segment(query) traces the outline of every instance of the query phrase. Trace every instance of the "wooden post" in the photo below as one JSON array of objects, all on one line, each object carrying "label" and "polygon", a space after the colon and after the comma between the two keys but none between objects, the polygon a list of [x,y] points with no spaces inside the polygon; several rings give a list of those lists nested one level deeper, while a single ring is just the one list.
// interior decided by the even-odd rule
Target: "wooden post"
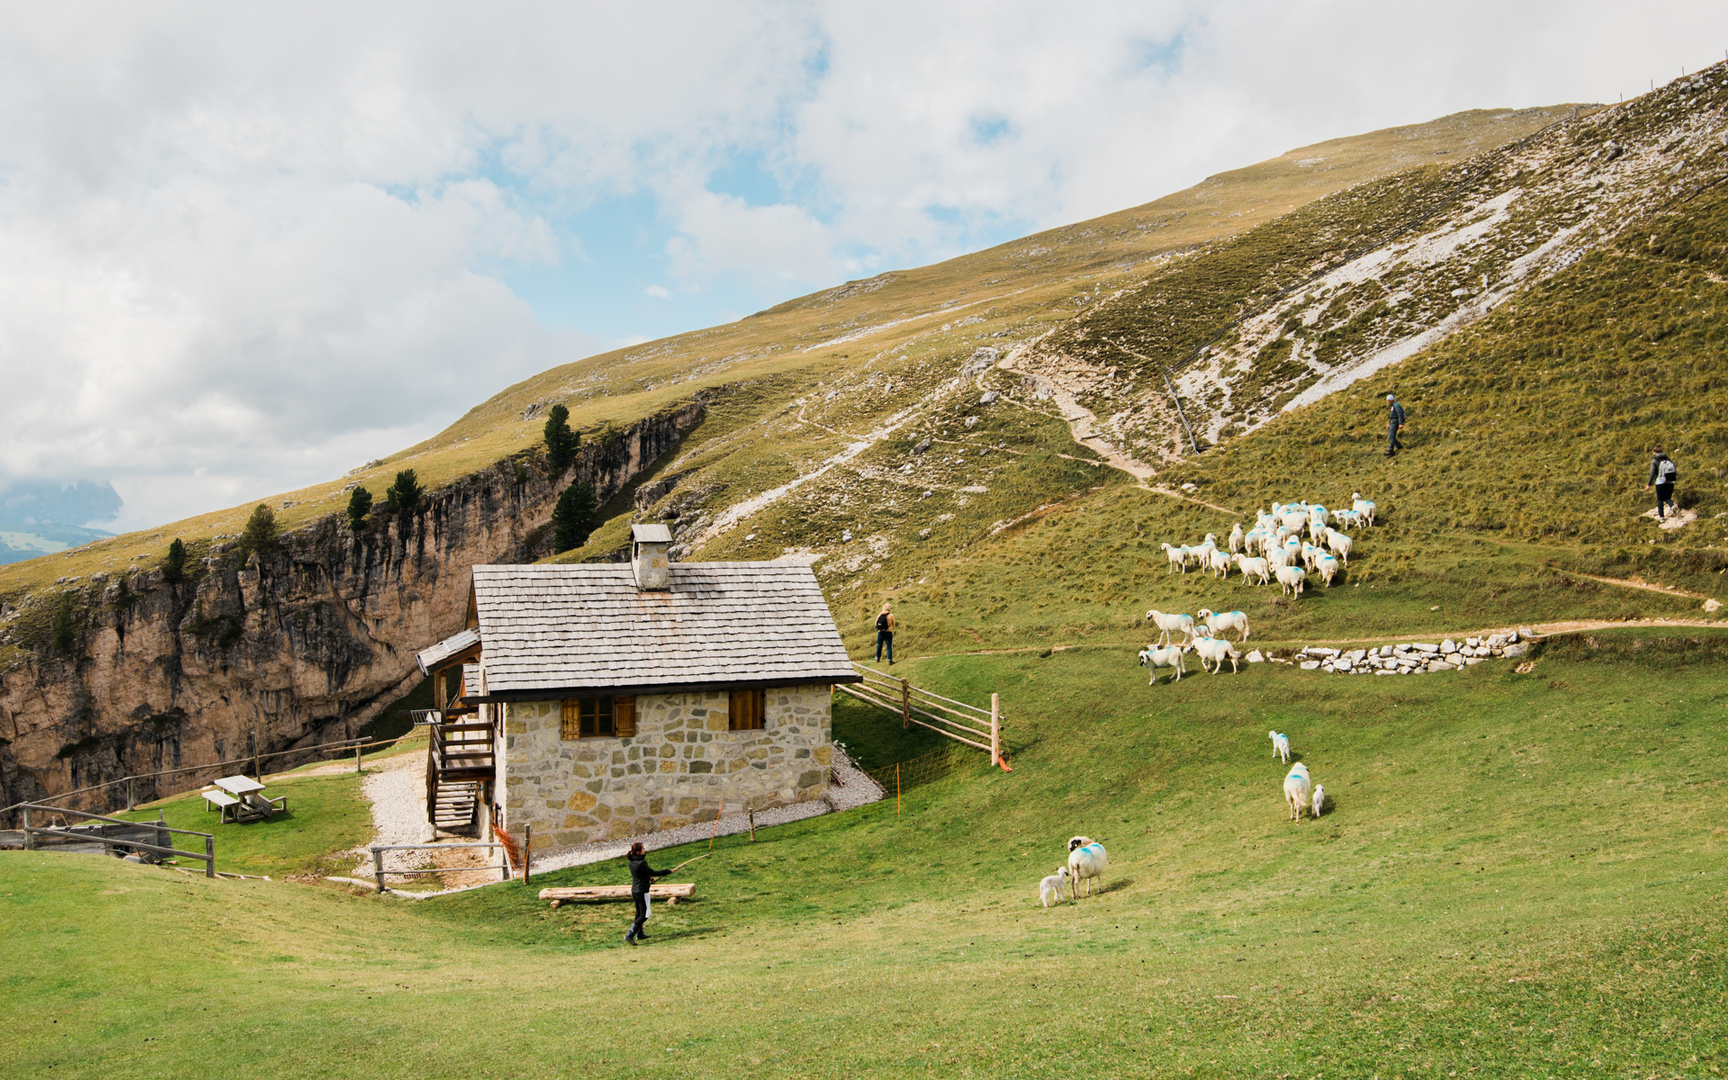
[{"label": "wooden post", "polygon": [[901,792],[900,763],[896,763],[896,794],[897,818],[901,813]]},{"label": "wooden post", "polygon": [[159,808],[158,812],[157,827],[154,833],[155,844],[160,847],[172,847],[172,835],[168,833],[163,815],[163,811]]},{"label": "wooden post", "polygon": [[127,809],[129,812],[135,810],[134,785],[132,776],[126,777],[127,791]]},{"label": "wooden post", "polygon": [[749,823],[750,837],[751,842],[755,842],[755,834],[754,807],[751,805],[747,807],[747,814]]},{"label": "wooden post", "polygon": [[30,807],[26,806],[22,809],[24,837],[24,851],[35,850],[34,837],[32,831],[32,813]]},{"label": "wooden post", "polygon": [[531,868],[532,827],[530,823],[524,827],[524,836],[522,856],[522,883],[526,886],[530,883]]},{"label": "wooden post", "polygon": [[356,745],[355,749],[356,775],[362,774],[362,749],[360,745]]},{"label": "wooden post", "polygon": [[992,764],[1001,765],[1000,724],[1000,713],[999,694],[993,692],[991,696],[991,716],[990,725]]},{"label": "wooden post", "polygon": [[256,732],[254,732],[254,778],[262,783],[261,758],[261,743],[257,736]]},{"label": "wooden post", "polygon": [[213,836],[205,836],[205,850],[206,878],[215,878],[214,863],[214,843]]},{"label": "wooden post", "polygon": [[373,856],[375,872],[375,878],[377,885],[377,890],[380,894],[385,891],[384,878],[384,873],[382,865],[382,852],[374,847],[372,852]]},{"label": "wooden post", "polygon": [[910,704],[909,681],[905,678],[901,678],[901,707],[903,719],[903,730],[909,730],[911,721],[911,709]]}]

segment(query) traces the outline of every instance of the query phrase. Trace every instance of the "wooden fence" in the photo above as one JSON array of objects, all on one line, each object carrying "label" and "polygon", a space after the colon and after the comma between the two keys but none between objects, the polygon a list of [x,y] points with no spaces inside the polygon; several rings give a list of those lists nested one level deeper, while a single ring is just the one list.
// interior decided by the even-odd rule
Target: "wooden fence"
[{"label": "wooden fence", "polygon": [[835,684],[835,689],[900,716],[905,729],[915,724],[958,742],[988,752],[991,762],[1006,771],[1012,771],[1002,752],[1001,728],[1002,718],[999,694],[993,692],[988,710],[913,686],[907,679],[892,677],[855,662],[854,667],[864,681],[856,684]]},{"label": "wooden fence", "polygon": [[[150,852],[159,856],[188,858],[205,862],[205,877],[215,877],[213,834],[171,828],[159,822],[136,822],[80,811],[38,804],[21,804],[23,823],[23,843],[26,850],[35,850],[41,837],[57,840],[64,844],[100,844],[111,853],[116,850]],[[45,814],[56,816],[70,814],[99,823],[88,826],[55,827],[35,825],[35,816]],[[199,836],[204,842],[202,852],[180,849],[173,846],[172,835]]]}]

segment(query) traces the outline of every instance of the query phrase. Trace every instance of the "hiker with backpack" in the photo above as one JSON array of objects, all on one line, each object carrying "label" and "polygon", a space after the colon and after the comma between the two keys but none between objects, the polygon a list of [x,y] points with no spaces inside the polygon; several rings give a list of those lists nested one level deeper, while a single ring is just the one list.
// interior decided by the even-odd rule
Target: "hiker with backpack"
[{"label": "hiker with backpack", "polygon": [[1402,405],[1398,403],[1394,395],[1389,393],[1386,397],[1389,423],[1388,430],[1388,445],[1384,456],[1392,456],[1403,447],[1398,435],[1407,420],[1407,414]]},{"label": "hiker with backpack", "polygon": [[885,602],[876,619],[877,642],[876,647],[876,661],[881,662],[885,647],[890,667],[894,664],[893,647],[893,636],[896,625],[896,621],[889,602]]},{"label": "hiker with backpack", "polygon": [[1657,499],[1656,515],[1658,522],[1665,518],[1665,506],[1677,513],[1678,509],[1673,497],[1674,487],[1677,481],[1677,466],[1665,453],[1661,447],[1653,447],[1653,454],[1645,490],[1649,491],[1654,486]]}]

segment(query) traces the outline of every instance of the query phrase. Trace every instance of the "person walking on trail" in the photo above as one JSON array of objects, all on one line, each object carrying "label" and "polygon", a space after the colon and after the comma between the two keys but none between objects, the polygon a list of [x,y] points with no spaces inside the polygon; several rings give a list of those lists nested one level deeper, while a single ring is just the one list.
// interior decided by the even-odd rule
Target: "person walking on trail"
[{"label": "person walking on trail", "polygon": [[1386,397],[1388,408],[1388,445],[1384,456],[1392,456],[1403,447],[1398,435],[1407,420],[1407,414],[1401,404],[1397,402],[1395,395],[1389,393]]},{"label": "person walking on trail", "polygon": [[638,939],[645,939],[649,936],[643,926],[650,916],[649,888],[654,878],[667,876],[669,870],[653,870],[648,865],[643,844],[636,841],[628,851],[627,862],[631,876],[631,892],[635,912],[634,923],[625,938],[626,943],[634,945]]},{"label": "person walking on trail", "polygon": [[891,604],[886,601],[876,619],[877,642],[876,647],[876,662],[881,662],[885,648],[890,666],[894,665],[893,638],[897,623],[896,619],[891,610]]},{"label": "person walking on trail", "polygon": [[1677,466],[1665,453],[1659,445],[1654,448],[1645,490],[1649,491],[1654,485],[1657,501],[1657,520],[1663,520],[1666,516],[1665,507],[1677,513],[1679,509],[1673,498],[1674,487],[1677,481]]}]

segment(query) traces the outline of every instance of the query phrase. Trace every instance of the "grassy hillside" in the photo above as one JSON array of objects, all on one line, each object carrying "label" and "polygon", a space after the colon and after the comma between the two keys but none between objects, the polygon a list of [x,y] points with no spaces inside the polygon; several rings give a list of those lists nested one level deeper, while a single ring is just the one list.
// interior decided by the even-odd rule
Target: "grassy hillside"
[{"label": "grassy hillside", "polygon": [[[446,483],[536,446],[543,419],[532,408],[565,401],[577,428],[602,438],[607,426],[641,418],[707,389],[720,395],[701,437],[710,442],[780,420],[790,399],[819,390],[825,407],[805,410],[806,418],[846,431],[865,430],[939,383],[979,344],[1003,346],[1033,338],[1114,289],[1139,281],[1158,265],[1340,190],[1426,162],[1459,158],[1517,139],[1571,112],[1567,106],[1510,111],[1480,110],[1300,148],[1272,160],[1209,178],[1197,186],[1150,203],[929,267],[891,272],[787,302],[738,322],[560,365],[491,397],[431,440],[323,485],[265,497],[290,529],[345,506],[344,484],[358,479],[379,496],[397,469],[412,466],[430,487]],[[0,599],[16,600],[59,579],[156,565],[176,535],[191,545],[239,534],[257,498],[240,506],[0,569]],[[776,431],[787,461],[811,459],[838,440],[809,425],[796,433]],[[748,486],[748,461],[712,470],[711,485]],[[880,383],[886,370],[904,371],[895,394]]]},{"label": "grassy hillside", "polygon": [[[1118,652],[1100,650],[929,660],[910,669],[919,679],[965,696],[1004,691],[1018,748],[1012,775],[982,768],[911,792],[899,818],[892,803],[715,843],[715,856],[680,874],[699,882],[700,901],[657,911],[648,945],[624,947],[620,906],[549,909],[514,884],[416,905],[283,883],[211,882],[89,857],[0,852],[0,903],[10,958],[0,1010],[0,1073],[129,1076],[219,1071],[291,1076],[560,1075],[636,1076],[1059,1075],[1531,1075],[1631,1077],[1716,1075],[1728,1029],[1721,772],[1728,636],[1629,633],[1548,643],[1525,675],[1500,662],[1445,676],[1342,680],[1270,667],[1150,689]],[[1059,864],[1073,832],[1102,839],[1113,864],[1103,894],[1048,911],[1035,902],[1036,880]],[[1321,821],[1287,822],[1266,728],[1284,730],[1337,806]],[[894,739],[894,722],[843,709],[836,726]],[[608,865],[546,876],[546,881],[617,881],[623,871]],[[657,854],[667,865],[696,851]]]}]

